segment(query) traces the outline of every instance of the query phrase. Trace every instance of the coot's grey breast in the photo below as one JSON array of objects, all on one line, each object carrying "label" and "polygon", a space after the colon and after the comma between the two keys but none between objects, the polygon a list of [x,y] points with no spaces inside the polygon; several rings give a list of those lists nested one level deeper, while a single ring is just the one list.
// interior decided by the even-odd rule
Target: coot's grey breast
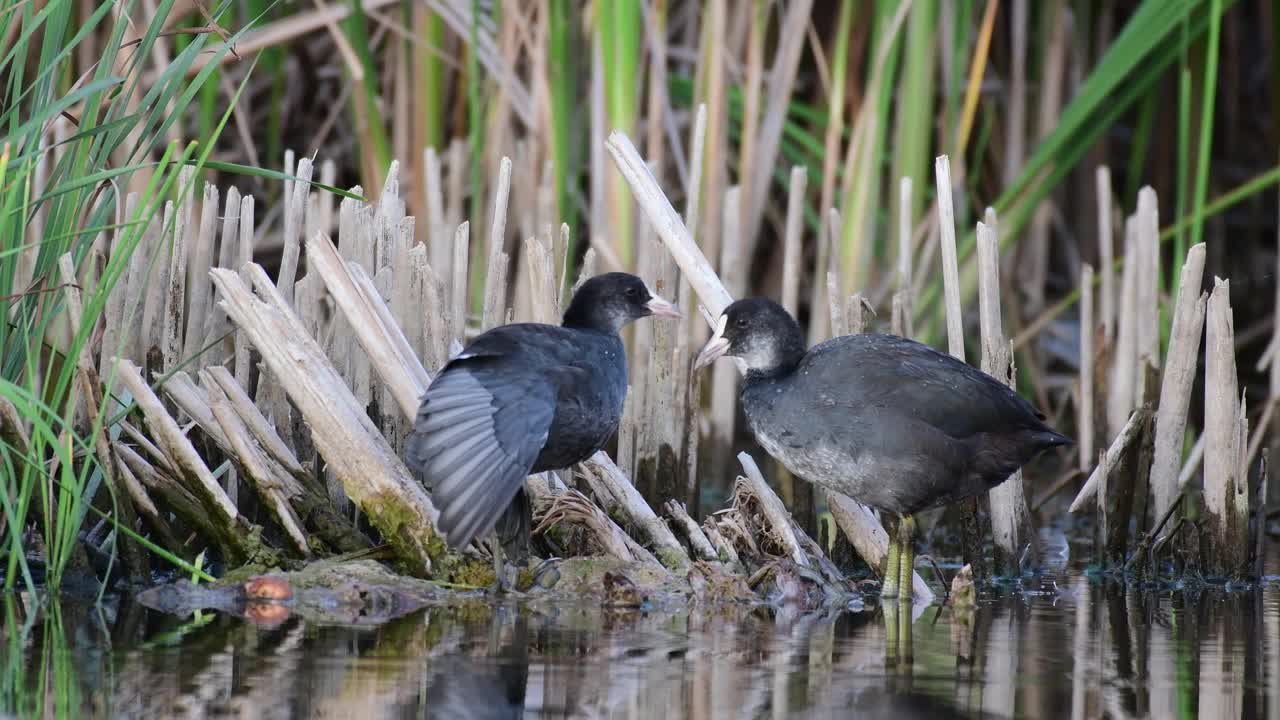
[{"label": "coot's grey breast", "polygon": [[777,378],[748,382],[744,388],[744,408],[757,437],[773,455],[806,479],[842,492],[871,506],[906,514],[957,500],[995,486],[1042,449],[1070,441],[1042,423],[1042,417],[1023,397],[974,367],[920,343],[891,335],[865,334],[835,338],[810,349],[793,372]]}]

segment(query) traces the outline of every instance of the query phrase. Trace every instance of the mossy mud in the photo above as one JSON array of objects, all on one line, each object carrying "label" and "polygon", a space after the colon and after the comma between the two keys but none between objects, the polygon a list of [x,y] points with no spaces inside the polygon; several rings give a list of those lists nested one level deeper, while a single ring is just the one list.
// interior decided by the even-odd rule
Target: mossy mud
[{"label": "mossy mud", "polygon": [[143,605],[162,612],[185,615],[201,610],[214,610],[266,625],[275,625],[295,615],[312,622],[377,625],[426,607],[517,599],[533,603],[594,605],[606,608],[675,610],[696,606],[705,610],[732,605],[785,605],[809,609],[825,607],[862,607],[862,594],[853,587],[834,587],[814,572],[779,558],[748,576],[719,562],[697,561],[676,572],[650,561],[625,561],[605,556],[576,557],[546,562],[532,561],[519,571],[515,590],[497,594],[490,587],[495,576],[488,560],[454,558],[448,580],[429,580],[396,573],[374,559],[316,561],[298,570],[262,572],[261,568],[241,568],[212,583],[196,584],[185,579],[146,590],[137,597]]}]

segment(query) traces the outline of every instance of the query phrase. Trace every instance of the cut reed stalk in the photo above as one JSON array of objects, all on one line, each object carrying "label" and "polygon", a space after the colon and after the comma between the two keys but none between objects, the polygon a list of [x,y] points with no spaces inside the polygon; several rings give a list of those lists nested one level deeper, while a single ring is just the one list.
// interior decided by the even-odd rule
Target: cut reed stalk
[{"label": "cut reed stalk", "polygon": [[1079,327],[1080,347],[1079,364],[1080,370],[1079,401],[1077,407],[1077,423],[1079,439],[1079,465],[1081,470],[1087,469],[1093,457],[1094,411],[1094,342],[1097,325],[1094,316],[1094,293],[1093,288],[1094,268],[1086,262],[1082,268],[1081,276],[1082,290],[1081,294]]},{"label": "cut reed stalk", "polygon": [[1136,237],[1136,220],[1130,217],[1125,224],[1125,257],[1130,259],[1125,263],[1122,278],[1120,311],[1107,407],[1108,434],[1115,436],[1125,424],[1135,405],[1138,365],[1139,331],[1137,325],[1139,321],[1137,282],[1136,276],[1141,270]]},{"label": "cut reed stalk", "polygon": [[419,483],[411,475],[315,343],[302,329],[299,323],[259,266],[249,265],[250,273],[261,299],[253,296],[237,274],[215,268],[211,273],[229,316],[245,331],[309,425],[316,447],[349,496],[395,549],[412,573],[426,575],[432,566],[433,553],[440,553],[434,526],[437,513]]},{"label": "cut reed stalk", "polygon": [[[982,345],[981,370],[1013,387],[1015,378],[1011,371],[1012,353],[1003,334],[1000,304],[999,247],[995,226],[984,223],[977,223],[977,248],[979,268],[979,284],[980,326]],[[989,490],[991,523],[997,551],[996,560],[997,573],[1016,574],[1020,571],[1019,562],[1024,547],[1031,535],[1021,470],[1017,470],[1003,483]]]},{"label": "cut reed stalk", "polygon": [[1194,384],[1207,304],[1207,295],[1201,291],[1205,259],[1205,245],[1201,243],[1190,249],[1182,269],[1172,323],[1167,360],[1160,391],[1160,404],[1156,419],[1154,452],[1150,482],[1152,494],[1152,518],[1161,518],[1178,497],[1177,476],[1181,465],[1189,405]]},{"label": "cut reed stalk", "polygon": [[1205,402],[1204,502],[1208,522],[1207,535],[1206,570],[1213,575],[1241,580],[1248,575],[1248,510],[1249,494],[1247,468],[1243,466],[1243,453],[1241,430],[1244,413],[1236,373],[1233,324],[1228,281],[1215,277],[1214,287],[1207,304],[1206,340]]},{"label": "cut reed stalk", "polygon": [[965,357],[962,308],[960,298],[959,274],[958,270],[950,164],[948,156],[942,155],[935,159],[936,181],[939,212],[938,219],[941,241],[948,347],[950,354],[963,361]]},{"label": "cut reed stalk", "polygon": [[893,332],[904,337],[912,337],[913,333],[912,258],[914,249],[912,239],[913,179],[905,175],[899,181],[898,250],[897,263],[898,267],[897,282],[897,289],[893,297]]},{"label": "cut reed stalk", "polygon": [[1105,509],[1106,495],[1100,487],[1109,471],[1119,463],[1121,458],[1140,437],[1142,429],[1151,413],[1147,408],[1140,407],[1132,412],[1128,420],[1106,451],[1102,453],[1102,457],[1084,485],[1073,500],[1068,511],[1074,513],[1084,507],[1086,502],[1097,496],[1099,507]]},{"label": "cut reed stalk", "polygon": [[783,307],[794,317],[798,317],[799,288],[801,272],[800,266],[804,215],[804,201],[807,182],[807,174],[804,166],[794,166],[791,171],[784,239],[781,298]]},{"label": "cut reed stalk", "polygon": [[1097,223],[1099,259],[1101,271],[1100,294],[1100,303],[1101,323],[1105,330],[1105,338],[1108,344],[1114,340],[1116,317],[1115,311],[1116,299],[1114,261],[1111,177],[1109,167],[1103,165],[1096,168],[1097,210],[1098,214]]}]

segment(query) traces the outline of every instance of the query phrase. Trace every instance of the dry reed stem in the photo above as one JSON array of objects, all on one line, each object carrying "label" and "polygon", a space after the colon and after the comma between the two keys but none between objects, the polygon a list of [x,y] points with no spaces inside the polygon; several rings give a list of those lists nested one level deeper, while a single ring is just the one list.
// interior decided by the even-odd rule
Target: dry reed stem
[{"label": "dry reed stem", "polygon": [[[1137,275],[1138,345],[1137,352],[1139,359],[1149,358],[1158,369],[1161,365],[1160,346],[1160,331],[1159,288],[1161,274],[1160,263],[1158,212],[1156,192],[1146,185],[1139,191],[1137,213],[1137,248],[1140,260]],[[1135,397],[1142,396],[1142,389],[1140,385],[1135,392]],[[1143,374],[1139,372],[1139,382],[1143,380]]]},{"label": "dry reed stem", "polygon": [[791,171],[785,228],[782,275],[782,306],[794,317],[798,317],[799,288],[801,272],[800,266],[802,250],[802,235],[804,227],[804,204],[807,181],[807,174],[804,166],[794,166]]},{"label": "dry reed stem", "polygon": [[935,159],[936,183],[939,206],[939,215],[938,219],[940,231],[943,268],[944,289],[948,339],[948,347],[950,354],[963,361],[965,357],[962,311],[960,292],[951,176],[949,158],[944,154]]},{"label": "dry reed stem", "polygon": [[126,359],[116,359],[116,372],[122,383],[133,395],[149,426],[168,456],[172,458],[178,475],[183,481],[183,489],[194,497],[205,514],[216,539],[232,556],[227,558],[228,563],[235,564],[252,559],[256,549],[251,538],[252,527],[239,513],[235,505],[218,484],[194,447],[144,380],[137,366]]},{"label": "dry reed stem", "polygon": [[912,294],[913,234],[911,222],[911,208],[913,188],[912,177],[905,176],[900,179],[899,190],[899,212],[898,225],[899,229],[897,262],[898,266],[897,290],[892,299],[892,314],[893,332],[903,337],[911,337],[913,333],[913,314],[914,303]]},{"label": "dry reed stem", "polygon": [[[239,225],[239,241],[237,247],[237,259],[235,267],[244,268],[253,262],[254,242],[253,228],[255,207],[253,195],[246,195],[241,202]],[[248,385],[251,368],[251,356],[250,345],[247,335],[242,331],[237,331],[235,337],[235,377],[243,384]],[[248,278],[246,274],[244,278],[247,283]]]},{"label": "dry reed stem", "polygon": [[[717,363],[710,369],[712,376],[711,408],[712,466],[717,468],[728,462],[728,452],[734,436],[737,407],[737,392],[739,373],[730,363]],[[740,224],[742,195],[738,186],[733,186],[727,190],[723,206],[724,215],[722,225],[724,233],[721,244],[720,272],[723,276],[725,288],[731,297],[742,297],[747,288],[747,256]]]},{"label": "dry reed stem", "polygon": [[635,195],[637,200],[670,253],[713,318],[717,318],[732,301],[732,297],[717,276],[710,264],[694,242],[688,230],[662,191],[659,184],[626,135],[620,132],[612,132],[609,137],[607,148]]},{"label": "dry reed stem", "polygon": [[209,399],[206,391],[194,383],[185,371],[177,371],[168,377],[159,388],[172,399],[179,413],[187,416],[221,447],[228,447],[229,443],[215,419],[209,406]]},{"label": "dry reed stem", "polygon": [[313,269],[323,280],[336,305],[342,312],[370,362],[384,380],[394,401],[398,403],[404,416],[411,419],[416,415],[420,399],[430,381],[429,377],[378,295],[367,281],[367,276],[359,265],[343,263],[331,241],[323,235],[318,235],[307,243],[308,256]]},{"label": "dry reed stem", "polygon": [[803,567],[811,567],[811,561],[800,545],[791,516],[782,502],[764,478],[753,458],[746,452],[738,453],[738,459],[744,471],[747,486],[758,501],[768,527],[766,531],[773,534],[793,562]]},{"label": "dry reed stem", "polygon": [[482,329],[489,329],[501,324],[504,315],[508,281],[507,274],[507,256],[505,252],[505,232],[511,179],[512,163],[510,158],[504,156],[500,164],[498,181],[494,191],[494,209],[489,238],[482,323]]},{"label": "dry reed stem", "polygon": [[826,275],[827,295],[829,306],[829,321],[832,337],[839,337],[849,334],[849,327],[846,315],[846,304],[842,296],[838,274],[834,271],[828,271]]},{"label": "dry reed stem", "polygon": [[342,381],[317,344],[303,332],[296,318],[273,288],[259,266],[250,265],[251,274],[262,299],[255,297],[237,275],[225,270],[211,271],[229,316],[248,333],[281,384],[308,423],[316,447],[345,489],[348,497],[355,502],[415,574],[424,575],[431,571],[431,547],[437,538],[434,526],[437,513],[420,484],[416,481]]},{"label": "dry reed stem", "polygon": [[[112,359],[114,353],[119,349],[121,356],[127,356],[137,364],[144,364],[149,335],[145,325],[145,314],[149,293],[147,283],[147,268],[150,257],[150,238],[154,235],[155,220],[153,217],[149,224],[138,231],[140,236],[134,250],[130,255],[123,303],[125,308],[119,341],[112,345],[104,344],[100,359],[100,377],[111,377]],[[130,193],[126,200],[126,217],[132,220],[136,213],[138,197],[136,193]]]},{"label": "dry reed stem", "polygon": [[1080,382],[1079,401],[1077,407],[1077,423],[1079,439],[1079,466],[1082,471],[1088,468],[1094,456],[1094,345],[1096,322],[1094,315],[1094,293],[1093,289],[1094,269],[1090,264],[1084,262],[1081,274],[1080,318],[1079,322],[1080,344],[1079,366],[1080,370]]},{"label": "dry reed stem", "polygon": [[139,429],[127,421],[122,421],[120,424],[123,434],[150,456],[161,469],[170,475],[175,477],[181,474],[172,458],[163,451]]},{"label": "dry reed stem", "polygon": [[555,278],[553,250],[535,235],[530,235],[525,242],[525,256],[529,278],[528,284],[533,322],[557,325],[560,319],[557,304],[557,295],[555,291]]},{"label": "dry reed stem", "polygon": [[[774,64],[770,73],[767,97],[776,99],[790,97],[804,44],[804,29],[809,21],[814,0],[796,0],[787,4],[779,32]],[[776,161],[788,106],[781,102],[768,102],[757,139],[752,163],[761,168],[772,168]],[[753,247],[765,209],[765,200],[772,183],[772,175],[768,172],[747,173],[745,220],[741,227],[749,248]]]},{"label": "dry reed stem", "polygon": [[300,477],[306,472],[294,453],[284,442],[243,388],[224,366],[212,366],[202,371],[202,378],[208,378],[203,384],[209,389],[212,383],[216,383],[260,447],[277,463],[293,476]]},{"label": "dry reed stem", "polygon": [[[226,194],[217,267],[230,268],[237,267],[236,258],[239,252],[238,241],[242,199],[238,189],[233,186],[228,189]],[[213,301],[212,288],[210,283],[207,297],[209,303],[203,335],[207,344],[216,340],[222,335],[227,334],[218,347],[211,349],[208,364],[219,364],[234,358],[235,348],[234,333],[228,333],[230,326],[223,312]],[[200,276],[204,275],[203,268],[195,267],[194,271]]]},{"label": "dry reed stem", "polygon": [[452,323],[449,336],[453,339],[461,339],[465,337],[467,309],[468,271],[470,248],[469,222],[464,221],[457,226],[453,239],[453,251],[451,293]]},{"label": "dry reed stem", "polygon": [[[982,346],[981,370],[1014,387],[1014,377],[1011,372],[1012,354],[1003,334],[1000,303],[999,248],[995,226],[980,222],[976,229],[979,283],[980,327]],[[991,522],[994,539],[1001,556],[1005,572],[1016,573],[1021,552],[1031,533],[1029,525],[1021,470],[1017,470],[1002,483],[989,491]]]},{"label": "dry reed stem", "polygon": [[722,557],[730,564],[740,563],[740,557],[734,545],[720,533],[714,518],[708,517],[701,528],[705,535],[716,551],[718,557]]},{"label": "dry reed stem", "polygon": [[1125,452],[1129,449],[1130,445],[1140,437],[1142,429],[1150,412],[1147,407],[1140,407],[1132,412],[1127,422],[1106,451],[1084,485],[1073,500],[1068,512],[1074,513],[1081,509],[1087,501],[1097,496],[1099,507],[1105,507],[1105,494],[1098,487],[1105,482],[1106,475],[1112,467],[1116,466]]},{"label": "dry reed stem", "polygon": [[844,317],[847,328],[847,334],[860,334],[870,331],[871,319],[875,317],[875,312],[870,302],[859,292],[848,297],[845,307]]},{"label": "dry reed stem", "polygon": [[225,443],[224,448],[237,459],[240,466],[253,483],[268,511],[283,530],[297,552],[304,557],[310,556],[310,549],[300,520],[290,504],[289,498],[302,492],[292,478],[282,472],[277,472],[251,435],[246,425],[242,422],[218,384],[214,381],[207,386],[208,396],[208,411],[216,421],[215,426],[202,426],[207,430],[218,427]]},{"label": "dry reed stem", "polygon": [[453,248],[451,238],[445,218],[443,177],[439,155],[434,147],[428,147],[423,151],[425,174],[423,186],[424,205],[427,211],[427,227],[426,236],[429,249],[431,266],[443,277],[452,277]]},{"label": "dry reed stem", "polygon": [[1108,434],[1116,435],[1135,406],[1137,395],[1136,387],[1138,382],[1138,330],[1139,314],[1136,276],[1141,269],[1136,234],[1136,220],[1130,217],[1125,224],[1125,262],[1122,275],[1119,315],[1117,319],[1117,336],[1107,406]]},{"label": "dry reed stem", "polygon": [[[206,338],[205,333],[206,315],[211,301],[209,280],[203,269],[214,266],[214,247],[216,224],[220,193],[214,185],[206,183],[204,187],[199,226],[195,241],[194,253],[191,259],[191,274],[187,312],[185,317],[186,329],[182,357],[190,359],[195,357],[204,345]],[[198,362],[207,362],[210,358],[200,358]]]},{"label": "dry reed stem", "polygon": [[1109,343],[1115,338],[1116,306],[1113,236],[1111,179],[1109,166],[1101,165],[1096,170],[1097,205],[1098,211],[1097,226],[1101,274],[1100,295],[1100,307],[1101,323],[1105,330],[1105,337]]},{"label": "dry reed stem", "polygon": [[1206,318],[1204,500],[1209,526],[1206,533],[1210,546],[1205,558],[1210,573],[1221,576],[1240,577],[1246,572],[1248,520],[1248,497],[1247,468],[1243,467],[1240,428],[1243,406],[1240,398],[1235,362],[1233,321],[1229,297],[1229,282],[1215,277],[1213,291],[1208,300]]},{"label": "dry reed stem", "polygon": [[664,511],[689,540],[691,548],[700,559],[709,560],[719,560],[719,554],[707,535],[699,525],[689,515],[683,504],[674,500],[668,500],[663,505]]},{"label": "dry reed stem", "polygon": [[[98,374],[101,379],[108,376],[107,358],[122,353],[122,344],[127,342],[127,335],[132,324],[132,317],[127,323],[124,316],[126,305],[131,306],[133,296],[128,296],[128,279],[126,271],[120,278],[108,297],[104,309],[103,331],[99,356]],[[118,227],[112,238],[111,257],[118,257],[115,253],[123,253],[124,227]],[[126,200],[127,205],[136,205],[136,196],[131,194]],[[132,219],[133,214],[131,206],[125,213],[125,217]],[[130,257],[130,268],[134,257],[141,253],[135,252]],[[121,218],[117,218],[117,224],[121,224]],[[110,395],[109,388],[106,394]]]},{"label": "dry reed stem", "polygon": [[644,532],[655,548],[671,552],[685,562],[689,559],[684,547],[678,542],[668,527],[654,512],[620,468],[602,451],[598,451],[584,463],[598,482],[592,486],[607,493],[600,499],[613,500],[622,509],[633,524]]},{"label": "dry reed stem", "polygon": [[[186,222],[182,222],[189,209],[185,200],[175,210],[170,202],[166,204],[166,218],[162,233],[167,234],[172,226],[171,253],[168,258],[168,273],[163,290],[161,333],[158,340],[164,369],[174,368],[180,359],[181,347],[182,322],[184,310],[186,278]],[[170,225],[170,219],[175,223]]]},{"label": "dry reed stem", "polygon": [[1181,464],[1188,411],[1196,375],[1207,304],[1207,295],[1201,291],[1206,251],[1205,245],[1201,242],[1190,249],[1181,272],[1179,291],[1174,310],[1166,365],[1160,390],[1160,401],[1156,417],[1154,451],[1149,484],[1152,496],[1152,517],[1161,518],[1178,496],[1177,478]]},{"label": "dry reed stem", "polygon": [[[1060,3],[1047,5],[1044,14],[1050,18],[1048,37],[1041,40],[1046,43],[1041,71],[1037,125],[1038,138],[1044,139],[1058,126],[1062,107],[1067,45],[1067,29],[1071,24],[1065,20],[1066,8]],[[1028,316],[1038,314],[1044,306],[1044,292],[1048,272],[1049,250],[1049,232],[1053,209],[1053,198],[1048,198],[1037,205],[1029,228],[1019,247],[1019,266],[1017,284],[1022,288]]]}]

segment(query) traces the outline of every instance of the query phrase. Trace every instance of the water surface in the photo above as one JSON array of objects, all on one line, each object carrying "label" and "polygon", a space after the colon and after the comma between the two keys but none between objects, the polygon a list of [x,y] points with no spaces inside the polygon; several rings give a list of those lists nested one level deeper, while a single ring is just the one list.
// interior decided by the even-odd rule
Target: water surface
[{"label": "water surface", "polygon": [[698,718],[863,717],[1280,718],[1280,587],[1274,577],[1255,590],[1140,590],[1111,580],[1077,574],[1040,577],[1019,589],[985,596],[971,615],[935,605],[915,610],[911,661],[886,656],[886,617],[875,604],[810,612],[768,607],[664,612],[542,602],[466,603],[429,608],[376,628],[315,625],[293,617],[269,628],[213,612],[187,618],[158,614],[120,597],[99,606],[66,602],[41,605],[25,594],[4,597],[2,708],[13,715],[149,718],[332,718],[519,717]]}]

